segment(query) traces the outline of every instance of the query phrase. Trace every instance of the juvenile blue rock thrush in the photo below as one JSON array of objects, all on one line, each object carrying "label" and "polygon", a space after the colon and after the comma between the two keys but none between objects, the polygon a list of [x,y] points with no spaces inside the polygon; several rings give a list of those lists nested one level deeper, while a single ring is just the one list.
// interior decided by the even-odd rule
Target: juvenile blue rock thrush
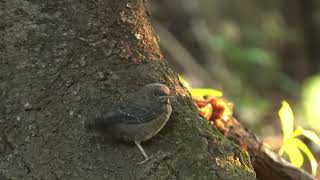
[{"label": "juvenile blue rock thrush", "polygon": [[145,158],[145,160],[137,164],[142,164],[148,161],[149,157],[142,147],[140,143],[148,140],[157,134],[164,126],[170,117],[172,110],[169,98],[170,98],[170,90],[166,85],[155,83],[153,84],[148,84],[144,86],[139,90],[129,95],[127,99],[122,103],[116,104],[107,110],[103,112],[95,120],[86,122],[86,127],[90,130],[94,130],[101,133],[111,135],[112,137],[126,141],[133,141],[139,149]]}]

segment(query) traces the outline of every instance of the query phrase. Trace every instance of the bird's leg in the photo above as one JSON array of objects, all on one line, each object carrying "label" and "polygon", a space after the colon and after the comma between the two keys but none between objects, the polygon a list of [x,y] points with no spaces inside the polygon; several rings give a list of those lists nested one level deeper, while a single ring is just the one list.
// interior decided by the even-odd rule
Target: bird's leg
[{"label": "bird's leg", "polygon": [[149,160],[149,157],[148,156],[140,144],[140,142],[139,141],[135,141],[136,146],[137,146],[145,158],[146,159],[141,162],[136,163],[138,164],[143,164]]}]

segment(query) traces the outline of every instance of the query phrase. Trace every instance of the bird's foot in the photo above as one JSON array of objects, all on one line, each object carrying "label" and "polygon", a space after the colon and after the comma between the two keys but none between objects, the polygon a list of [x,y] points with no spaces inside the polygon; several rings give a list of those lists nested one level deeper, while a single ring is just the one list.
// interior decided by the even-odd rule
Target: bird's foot
[{"label": "bird's foot", "polygon": [[150,159],[148,158],[144,160],[135,164],[140,165],[141,165],[145,163]]},{"label": "bird's foot", "polygon": [[152,156],[148,157],[146,157],[145,160],[144,160],[135,164],[140,165],[141,165],[145,163],[154,157]]}]

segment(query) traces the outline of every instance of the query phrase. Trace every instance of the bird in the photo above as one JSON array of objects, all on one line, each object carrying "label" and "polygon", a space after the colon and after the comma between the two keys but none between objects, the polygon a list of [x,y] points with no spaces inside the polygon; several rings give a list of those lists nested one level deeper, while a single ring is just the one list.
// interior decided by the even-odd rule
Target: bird
[{"label": "bird", "polygon": [[150,159],[141,145],[141,143],[150,139],[156,135],[165,125],[169,119],[172,111],[172,107],[170,101],[171,96],[170,93],[170,89],[166,85],[158,83],[152,83],[144,86],[135,92],[127,96],[127,97],[123,102],[115,104],[109,108],[103,110],[96,118],[91,121],[86,122],[86,129],[98,132],[113,138],[129,142],[134,142],[135,144],[141,152],[145,159],[137,164],[143,164]]}]

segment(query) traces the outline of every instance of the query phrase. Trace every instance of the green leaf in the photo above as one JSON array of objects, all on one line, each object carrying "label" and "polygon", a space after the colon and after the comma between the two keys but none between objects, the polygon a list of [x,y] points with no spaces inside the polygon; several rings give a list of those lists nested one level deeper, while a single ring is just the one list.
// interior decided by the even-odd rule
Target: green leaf
[{"label": "green leaf", "polygon": [[294,116],[292,110],[290,106],[286,101],[282,101],[282,106],[279,111],[278,114],[281,121],[282,128],[283,134],[283,138],[284,142],[289,139],[293,131],[294,121]]},{"label": "green leaf", "polygon": [[284,146],[284,152],[288,155],[291,162],[295,167],[300,168],[302,165],[304,161],[303,155],[302,154],[300,150],[292,143],[286,143]]},{"label": "green leaf", "polygon": [[300,126],[298,127],[297,127],[291,135],[291,138],[293,138],[303,135],[303,133],[304,129]]},{"label": "green leaf", "polygon": [[319,145],[320,145],[320,138],[318,136],[314,131],[308,130],[303,129],[300,125],[292,134],[292,137],[296,137],[302,135],[306,137],[315,143]]},{"label": "green leaf", "polygon": [[315,132],[314,132],[310,130],[303,130],[303,135],[311,140],[315,143],[319,145],[320,145],[320,139]]},{"label": "green leaf", "polygon": [[294,145],[298,148],[305,153],[309,160],[311,165],[312,173],[315,177],[316,173],[318,164],[313,155],[311,151],[304,142],[303,143],[300,139],[294,138],[292,139],[293,145]]},{"label": "green leaf", "polygon": [[214,96],[219,97],[223,95],[224,94],[220,91],[214,89],[198,88],[193,88],[189,90],[192,96]]}]

